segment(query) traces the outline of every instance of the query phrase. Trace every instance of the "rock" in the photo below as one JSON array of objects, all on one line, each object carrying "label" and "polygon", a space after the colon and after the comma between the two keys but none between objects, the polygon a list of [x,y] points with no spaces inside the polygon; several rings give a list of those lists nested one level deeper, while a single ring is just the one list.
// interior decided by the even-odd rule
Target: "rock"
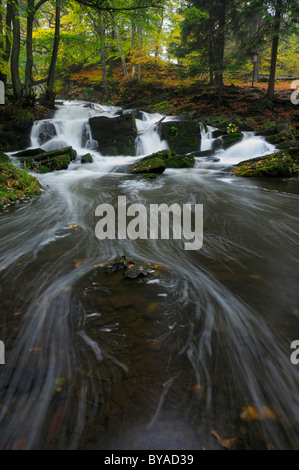
[{"label": "rock", "polygon": [[118,258],[112,262],[106,263],[104,266],[107,273],[112,273],[120,270],[124,272],[124,276],[131,279],[135,279],[140,276],[146,276],[150,273],[156,270],[157,268],[162,269],[162,266],[156,265],[151,264],[153,263],[137,260],[132,258],[128,258],[125,256],[120,257],[122,258]]},{"label": "rock", "polygon": [[19,158],[24,157],[32,157],[36,155],[39,155],[43,153],[46,153],[46,151],[40,148],[30,148],[28,149],[19,151],[19,152],[13,154],[13,157]]},{"label": "rock", "polygon": [[294,141],[283,142],[277,145],[277,149],[284,150],[286,150],[293,159],[295,159],[295,161],[299,163],[299,140],[292,140]]},{"label": "rock", "polygon": [[201,139],[199,122],[195,120],[188,119],[180,121],[163,121],[161,124],[161,139],[167,141],[169,146],[171,150],[177,154],[181,155],[200,150],[200,143]]},{"label": "rock", "polygon": [[40,132],[38,136],[38,141],[39,145],[43,145],[57,135],[56,130],[54,124],[50,121],[44,120],[46,121],[42,122],[39,128]]},{"label": "rock", "polygon": [[90,129],[91,127],[92,138],[98,142],[98,150],[105,156],[115,156],[119,155],[130,156],[135,156],[135,140],[137,136],[137,131],[135,117],[132,113],[130,114],[125,114],[112,118],[101,116],[97,116],[89,119]]},{"label": "rock", "polygon": [[299,166],[293,158],[285,151],[281,151],[280,153],[276,153],[264,156],[261,158],[257,158],[239,163],[234,169],[234,173],[239,176],[250,177],[288,177],[299,176]]},{"label": "rock", "polygon": [[81,159],[81,163],[84,164],[89,163],[93,163],[93,158],[90,153],[87,154],[82,156]]},{"label": "rock", "polygon": [[65,147],[65,148],[48,152],[44,152],[40,154],[36,155],[22,158],[20,160],[24,167],[34,171],[38,173],[44,173],[50,171],[55,171],[65,169],[67,169],[70,162],[75,160],[77,155],[75,150],[71,147]]},{"label": "rock", "polygon": [[163,160],[154,154],[147,157],[145,157],[139,161],[130,166],[129,167],[129,171],[134,174],[148,174],[146,173],[155,174],[160,174],[164,172],[166,168],[166,166]]},{"label": "rock", "polygon": [[223,148],[226,149],[235,144],[243,140],[241,139],[243,138],[241,133],[237,132],[238,133],[226,134],[222,136]]},{"label": "rock", "polygon": [[[129,168],[132,173],[161,173],[167,168],[193,168],[195,164],[195,159],[194,155],[176,155],[175,153],[168,150],[163,150],[150,155],[145,157],[138,162],[134,164]],[[159,171],[159,170],[163,168],[163,171]]]}]

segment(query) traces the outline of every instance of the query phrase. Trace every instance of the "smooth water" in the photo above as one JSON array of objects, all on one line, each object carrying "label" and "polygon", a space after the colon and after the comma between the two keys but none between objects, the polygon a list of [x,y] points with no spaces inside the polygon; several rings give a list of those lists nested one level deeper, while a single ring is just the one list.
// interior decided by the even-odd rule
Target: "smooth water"
[{"label": "smooth water", "polygon": [[[163,116],[146,114],[138,121],[137,157],[102,157],[94,148],[94,143],[88,131],[88,118],[99,113],[114,117],[120,110],[77,102],[67,102],[60,105],[53,120],[35,125],[32,131],[32,146],[73,145],[79,155],[91,151],[95,163],[81,165],[79,159],[68,170],[37,176],[45,190],[41,197],[10,206],[1,212],[0,297],[0,338],[5,344],[5,365],[0,365],[0,421],[1,425],[0,444],[1,449],[167,449],[181,450],[235,448],[240,449],[299,449],[299,367],[291,363],[291,341],[299,339],[298,264],[298,182],[248,180],[231,176],[228,165],[274,150],[263,139],[250,134],[239,144],[225,151],[217,150],[218,164],[198,159],[194,170],[169,170],[151,182],[126,173],[126,165],[142,155],[168,147],[167,142],[161,142],[155,125]],[[204,204],[204,240],[202,250],[185,252],[182,240],[98,240],[95,235],[95,208],[102,203],[117,205],[118,196],[126,196],[128,204]],[[121,272],[106,274],[102,264],[124,255],[164,266],[154,274],[136,279],[125,279]],[[45,131],[52,129],[49,140],[42,144],[41,125]]]}]

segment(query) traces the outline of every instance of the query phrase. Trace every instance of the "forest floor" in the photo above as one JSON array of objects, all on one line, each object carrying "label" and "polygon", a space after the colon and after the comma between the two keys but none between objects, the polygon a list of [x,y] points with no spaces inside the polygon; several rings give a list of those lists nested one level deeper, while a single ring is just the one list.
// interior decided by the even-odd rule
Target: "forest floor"
[{"label": "forest floor", "polygon": [[275,87],[275,101],[272,109],[267,107],[263,100],[267,90],[267,82],[256,82],[252,88],[251,80],[245,80],[225,78],[222,107],[217,105],[218,88],[205,84],[204,78],[185,78],[175,66],[153,66],[143,67],[143,74],[140,80],[124,77],[120,68],[115,68],[113,75],[109,80],[109,94],[108,98],[103,92],[102,75],[98,65],[84,69],[72,74],[68,83],[68,90],[61,93],[59,98],[80,99],[119,106],[126,108],[136,108],[151,112],[156,112],[169,115],[191,113],[196,117],[209,116],[222,116],[226,118],[232,116],[240,120],[252,120],[255,128],[262,128],[270,126],[272,122],[289,121],[299,133],[299,105],[292,104],[291,96],[294,91],[291,87],[292,81],[285,80],[277,81]]}]

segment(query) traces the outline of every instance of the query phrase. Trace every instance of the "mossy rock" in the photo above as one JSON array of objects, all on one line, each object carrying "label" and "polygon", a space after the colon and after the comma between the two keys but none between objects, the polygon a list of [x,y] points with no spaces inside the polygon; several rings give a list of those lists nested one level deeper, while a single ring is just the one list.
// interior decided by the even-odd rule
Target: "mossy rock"
[{"label": "mossy rock", "polygon": [[244,162],[239,163],[234,169],[234,173],[238,176],[249,177],[290,177],[299,176],[299,165],[286,151],[282,151],[284,152],[271,154],[265,156],[260,159],[255,159]]},{"label": "mossy rock", "polygon": [[45,167],[47,167],[49,171],[56,171],[66,169],[68,168],[70,162],[75,160],[77,154],[75,150],[70,146],[65,148],[39,154],[33,157],[29,157],[21,158],[20,160],[24,167],[34,171],[38,173],[45,173]]},{"label": "mossy rock", "polygon": [[135,140],[137,136],[136,120],[134,114],[122,114],[122,115],[111,118],[103,116],[96,116],[89,119],[90,129],[91,127],[92,138],[98,142],[98,147],[101,154],[107,156],[115,156],[119,155],[130,156],[135,155]]},{"label": "mossy rock", "polygon": [[146,157],[144,157],[142,161],[147,161],[153,158],[158,158],[164,161],[164,165],[168,168],[190,168],[194,167],[195,163],[195,159],[194,155],[177,155],[176,153],[169,150],[163,150],[158,152],[157,152]]},{"label": "mossy rock", "polygon": [[138,162],[135,163],[129,167],[129,170],[134,174],[144,174],[148,173],[153,174],[160,174],[164,172],[166,168],[164,161],[160,158],[154,155],[152,156],[146,157]]},{"label": "mossy rock", "polygon": [[167,141],[170,148],[175,153],[180,155],[190,153],[196,151],[200,149],[200,145],[201,139],[199,122],[197,120],[193,120],[189,120],[175,121],[170,121],[162,122],[161,127],[161,139]]},{"label": "mossy rock", "polygon": [[223,141],[223,148],[226,149],[242,141],[242,134],[237,132],[238,133],[235,133],[223,135],[222,139]]},{"label": "mossy rock", "polygon": [[175,169],[182,168],[193,168],[195,164],[195,158],[193,155],[187,156],[180,156],[174,155],[176,156],[172,156],[169,158],[164,160],[165,163],[167,168],[177,168]]},{"label": "mossy rock", "polygon": [[93,163],[93,158],[90,153],[87,154],[82,156],[81,159],[81,163],[84,164],[89,163]]}]

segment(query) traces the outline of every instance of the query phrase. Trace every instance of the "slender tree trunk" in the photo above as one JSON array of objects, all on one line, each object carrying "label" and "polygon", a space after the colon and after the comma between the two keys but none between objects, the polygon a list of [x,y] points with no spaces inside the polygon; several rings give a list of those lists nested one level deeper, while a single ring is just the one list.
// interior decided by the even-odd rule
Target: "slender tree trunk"
[{"label": "slender tree trunk", "polygon": [[27,5],[28,8],[27,12],[28,16],[27,17],[27,24],[26,47],[26,58],[25,77],[24,94],[29,97],[31,95],[32,79],[33,58],[32,43],[33,23],[35,14],[34,7],[34,0],[28,0]]},{"label": "slender tree trunk", "polygon": [[99,28],[98,30],[100,38],[101,50],[101,68],[103,75],[103,84],[106,97],[107,99],[109,94],[107,75],[106,58],[106,52],[105,35],[105,31],[103,19],[102,15],[99,15]]},{"label": "slender tree trunk", "polygon": [[11,58],[11,74],[14,96],[19,99],[22,95],[22,86],[19,73],[19,65],[20,43],[20,22],[18,14],[19,14],[18,9],[18,0],[13,0],[12,7],[12,14],[13,34],[13,38]]},{"label": "slender tree trunk", "polygon": [[212,37],[210,37],[209,42],[208,58],[209,60],[209,85],[214,85],[214,64],[213,45],[213,41]]},{"label": "slender tree trunk", "polygon": [[[111,78],[113,77],[113,60],[112,53],[114,52],[114,48],[112,44],[109,49],[110,49],[110,52],[108,61],[109,65],[108,72],[108,77]],[[115,34],[113,29],[111,32],[111,41],[112,43],[115,38]]]},{"label": "slender tree trunk", "polygon": [[[12,19],[13,13],[12,0],[8,0],[7,3],[7,8],[5,24],[6,29],[5,36],[5,44],[3,58],[6,70],[7,69],[9,68],[9,62],[11,51],[11,44],[12,46],[11,35]],[[5,86],[7,82],[7,74],[4,68],[4,72],[0,73],[0,80],[2,80],[4,84]]]},{"label": "slender tree trunk", "polygon": [[222,101],[223,89],[224,85],[223,81],[224,63],[224,59],[225,37],[226,13],[226,4],[227,0],[221,0],[221,5],[219,9],[219,28],[217,40],[217,70],[216,78],[217,76],[218,94],[217,105],[221,107]]},{"label": "slender tree trunk", "polygon": [[271,60],[270,71],[268,86],[266,97],[266,99],[269,104],[273,104],[275,85],[276,67],[277,63],[277,59],[279,40],[279,36],[281,23],[282,7],[283,0],[277,0],[276,4],[276,8],[274,20],[274,24],[272,44]]},{"label": "slender tree trunk", "polygon": [[47,97],[50,101],[50,105],[54,106],[54,81],[55,69],[57,58],[59,46],[60,38],[60,8],[61,10],[60,0],[56,0],[56,12],[55,23],[54,42],[52,52],[51,62],[49,68],[47,83]]},{"label": "slender tree trunk", "polygon": [[[136,49],[136,25],[134,20],[132,20],[132,24],[131,39],[131,55],[134,55],[135,57]],[[136,67],[135,60],[132,60],[131,78],[134,78],[136,70]]]},{"label": "slender tree trunk", "polygon": [[117,21],[117,19],[114,15],[113,20],[114,18],[114,28],[118,46],[120,56],[124,74],[127,78],[129,76],[125,58],[125,55],[122,46],[121,40],[120,33]]},{"label": "slender tree trunk", "polygon": [[[139,38],[139,55],[140,57],[142,53],[143,43],[143,32],[142,27],[140,24],[138,28]],[[141,80],[141,65],[140,61],[139,61],[137,69],[137,76],[138,80]]]}]

